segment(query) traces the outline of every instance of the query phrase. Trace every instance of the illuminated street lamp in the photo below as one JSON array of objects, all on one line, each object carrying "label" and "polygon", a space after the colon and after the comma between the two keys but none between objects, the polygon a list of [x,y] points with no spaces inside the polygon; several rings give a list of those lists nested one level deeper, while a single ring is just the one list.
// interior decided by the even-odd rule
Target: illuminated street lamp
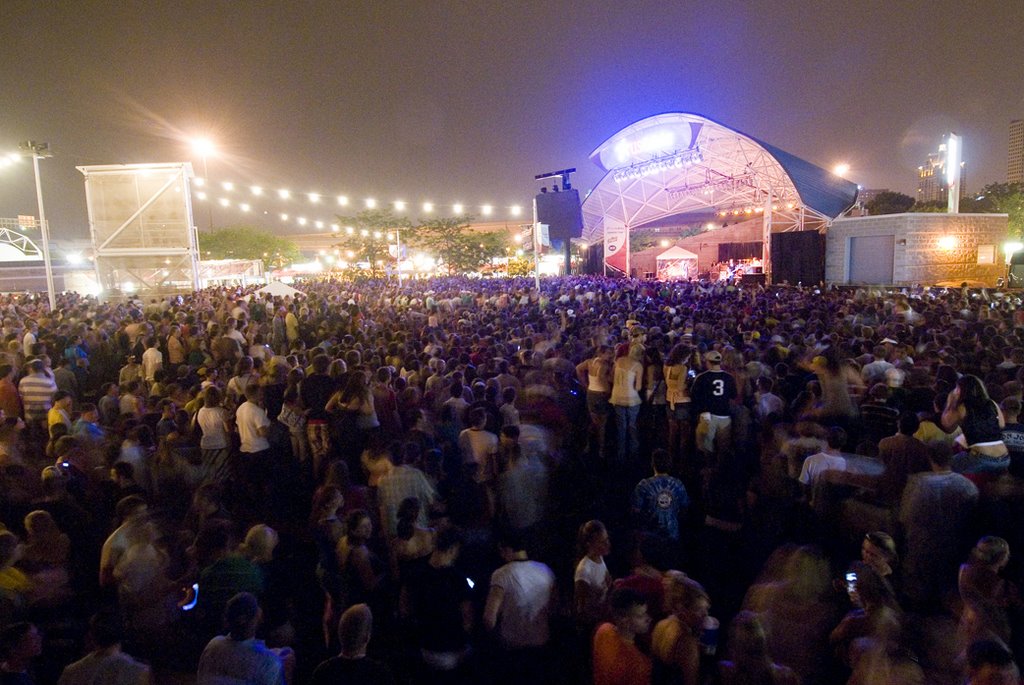
[{"label": "illuminated street lamp", "polygon": [[48,143],[41,143],[34,141],[25,141],[20,146],[20,153],[24,156],[33,158],[33,162],[39,214],[43,255],[49,305],[51,314],[56,309],[54,281],[49,248],[49,231],[45,216],[39,165],[39,159],[52,157]]},{"label": "illuminated street lamp", "polygon": [[850,170],[850,165],[844,162],[835,165],[833,169],[833,174],[844,179]]},{"label": "illuminated street lamp", "polygon": [[[203,176],[205,184],[209,184],[208,167],[208,157],[216,153],[216,147],[210,139],[205,137],[191,139],[190,142],[193,152],[201,157],[203,165]],[[212,231],[214,227],[213,223],[212,202],[208,206],[208,229]]]}]

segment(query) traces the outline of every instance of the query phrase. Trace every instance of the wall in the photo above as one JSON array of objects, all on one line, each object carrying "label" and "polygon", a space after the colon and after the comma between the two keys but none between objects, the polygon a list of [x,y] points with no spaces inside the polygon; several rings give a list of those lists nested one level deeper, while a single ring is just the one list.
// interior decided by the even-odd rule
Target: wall
[{"label": "wall", "polygon": [[[849,246],[851,237],[891,235],[895,236],[893,285],[953,283],[971,281],[993,287],[999,277],[1005,276],[1006,268],[1002,245],[1008,238],[1008,217],[1004,214],[962,214],[907,213],[898,214],[837,219],[829,229],[826,238],[826,281],[845,285],[849,280]],[[979,246],[995,245],[994,264],[978,264]],[[956,246],[951,249],[942,248],[939,241],[944,235],[956,238]]]}]

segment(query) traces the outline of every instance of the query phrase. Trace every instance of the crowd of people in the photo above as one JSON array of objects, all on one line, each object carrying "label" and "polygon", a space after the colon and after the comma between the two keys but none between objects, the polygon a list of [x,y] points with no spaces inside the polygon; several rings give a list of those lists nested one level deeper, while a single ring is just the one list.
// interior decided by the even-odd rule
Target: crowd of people
[{"label": "crowd of people", "polygon": [[248,288],[212,288],[184,296],[112,303],[64,293],[53,313],[36,294],[0,297],[0,683],[144,683],[168,677],[205,683],[389,683],[578,682],[599,685],[804,683],[1017,683],[1022,644],[1019,548],[1024,504],[1024,310],[1013,292],[932,288],[889,290],[739,286],[729,282],[660,282],[580,276],[544,279],[538,292],[530,279],[307,280],[296,296],[278,297]]}]

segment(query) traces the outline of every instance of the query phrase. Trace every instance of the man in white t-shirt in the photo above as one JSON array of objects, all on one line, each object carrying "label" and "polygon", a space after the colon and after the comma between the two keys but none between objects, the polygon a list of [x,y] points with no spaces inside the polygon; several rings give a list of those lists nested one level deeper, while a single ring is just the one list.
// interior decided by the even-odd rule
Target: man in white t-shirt
[{"label": "man in white t-shirt", "polygon": [[829,429],[827,440],[827,446],[824,451],[808,456],[803,463],[798,481],[811,490],[813,503],[813,492],[822,474],[827,471],[845,471],[847,466],[845,458],[841,455],[840,450],[847,440],[846,432],[842,428],[833,427]]},{"label": "man in white t-shirt", "polygon": [[506,674],[504,681],[521,683],[544,682],[544,673],[550,662],[544,653],[550,639],[549,618],[556,596],[555,576],[551,569],[543,563],[530,560],[520,536],[506,531],[499,543],[499,550],[506,563],[492,574],[483,617],[485,629],[496,634],[500,648],[500,672]]},{"label": "man in white t-shirt", "polygon": [[157,338],[151,337],[146,340],[147,349],[143,353],[141,362],[144,379],[149,383],[153,383],[155,379],[155,374],[163,365],[163,356],[157,346]]},{"label": "man in white t-shirt", "polygon": [[236,424],[240,440],[240,456],[239,463],[243,474],[250,487],[250,494],[256,507],[262,509],[271,504],[272,496],[275,492],[276,468],[268,439],[271,423],[265,409],[258,404],[260,389],[257,384],[249,384],[245,390],[246,401],[236,409]]}]

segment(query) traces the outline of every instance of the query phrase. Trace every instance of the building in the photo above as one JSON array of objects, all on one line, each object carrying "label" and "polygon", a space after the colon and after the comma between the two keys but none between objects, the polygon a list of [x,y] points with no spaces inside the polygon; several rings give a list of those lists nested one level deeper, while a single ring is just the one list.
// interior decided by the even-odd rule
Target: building
[{"label": "building", "polygon": [[1014,120],[1010,122],[1009,133],[1008,164],[1007,183],[1024,183],[1024,120]]},{"label": "building", "polygon": [[880,285],[958,285],[963,282],[978,286],[993,287],[999,278],[1005,276],[1007,256],[1004,245],[1008,237],[1008,218],[1006,214],[903,213],[886,215],[836,219],[827,232],[825,252],[825,279],[831,283],[845,285],[875,284]]},{"label": "building", "polygon": [[[946,166],[947,147],[945,142],[939,145],[938,151],[928,155],[924,164],[917,168],[917,188],[916,199],[918,203],[933,202],[945,203],[947,199]],[[960,198],[966,197],[967,177],[965,163],[961,161],[960,184]]]}]

